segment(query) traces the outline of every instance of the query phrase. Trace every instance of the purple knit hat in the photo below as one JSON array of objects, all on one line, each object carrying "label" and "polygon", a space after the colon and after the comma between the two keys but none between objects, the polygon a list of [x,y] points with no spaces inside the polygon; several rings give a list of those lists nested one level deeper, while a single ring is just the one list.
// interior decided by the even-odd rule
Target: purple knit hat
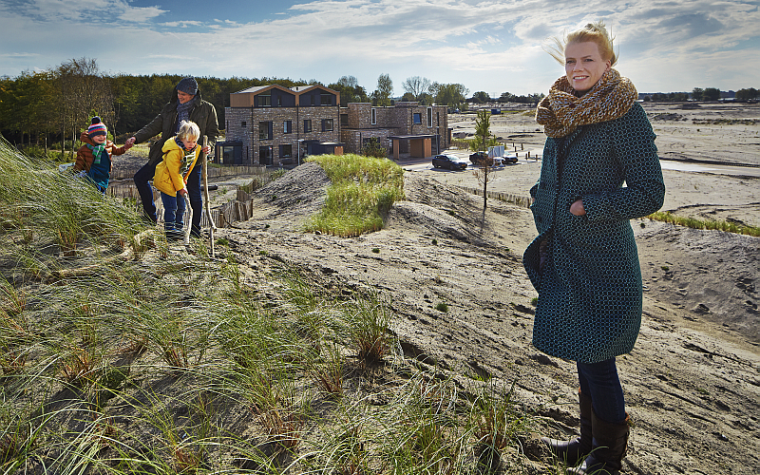
[{"label": "purple knit hat", "polygon": [[107,129],[105,125],[101,121],[100,117],[96,116],[93,117],[90,125],[87,130],[88,136],[91,138],[98,135],[102,135],[107,136]]}]

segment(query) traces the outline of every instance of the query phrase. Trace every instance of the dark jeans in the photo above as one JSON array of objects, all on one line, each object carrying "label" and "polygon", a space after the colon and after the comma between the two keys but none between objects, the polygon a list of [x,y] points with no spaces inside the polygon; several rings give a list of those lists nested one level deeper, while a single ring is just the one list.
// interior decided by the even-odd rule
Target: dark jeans
[{"label": "dark jeans", "polygon": [[598,418],[611,423],[618,423],[626,419],[624,396],[617,372],[615,357],[601,362],[589,364],[577,363],[581,393],[591,397],[593,410]]},{"label": "dark jeans", "polygon": [[[134,176],[134,181],[137,189],[140,195],[144,210],[146,214],[153,222],[157,222],[156,208],[153,199],[153,193],[152,188],[148,182],[153,179],[158,162],[152,164],[149,162],[140,169]],[[191,235],[196,237],[200,237],[200,225],[203,207],[201,188],[201,174],[199,164],[196,164],[187,181],[187,188],[193,213]]]},{"label": "dark jeans", "polygon": [[157,220],[156,208],[153,199],[153,190],[149,183],[149,181],[153,179],[158,162],[152,163],[148,162],[135,174],[133,179],[141,199],[145,214],[155,223]]},{"label": "dark jeans", "polygon": [[168,234],[175,231],[180,232],[184,229],[184,223],[183,219],[186,207],[185,198],[177,194],[173,196],[161,192],[161,197],[164,208],[164,227]]}]

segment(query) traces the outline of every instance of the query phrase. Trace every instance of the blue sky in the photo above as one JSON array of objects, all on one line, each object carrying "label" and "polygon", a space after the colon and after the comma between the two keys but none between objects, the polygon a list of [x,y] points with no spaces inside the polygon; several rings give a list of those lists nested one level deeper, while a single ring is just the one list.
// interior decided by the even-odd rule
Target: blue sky
[{"label": "blue sky", "polygon": [[16,76],[25,70],[52,69],[71,58],[96,58],[101,70],[108,73],[143,74],[173,74],[223,77],[285,77],[331,83],[345,75],[352,75],[371,93],[380,74],[389,74],[399,96],[405,79],[416,75],[444,83],[463,83],[471,93],[483,90],[490,94],[545,92],[564,71],[543,49],[549,37],[560,36],[592,20],[603,19],[613,32],[621,58],[617,66],[623,75],[630,77],[640,92],[690,91],[693,87],[717,87],[723,90],[760,86],[760,1],[655,0],[651,1],[587,0],[583,2],[556,0],[351,0],[241,1],[86,0],[77,2],[58,0],[0,0],[0,75]]}]

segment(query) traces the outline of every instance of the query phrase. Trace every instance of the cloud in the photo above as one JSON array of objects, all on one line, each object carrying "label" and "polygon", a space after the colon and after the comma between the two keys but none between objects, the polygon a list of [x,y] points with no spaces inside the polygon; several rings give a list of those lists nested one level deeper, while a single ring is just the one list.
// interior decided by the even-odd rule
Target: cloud
[{"label": "cloud", "polygon": [[[296,5],[267,21],[246,21],[245,17],[202,21],[156,22],[167,11],[160,7],[137,8],[122,0],[86,0],[75,8],[59,0],[34,0],[27,2],[0,0],[0,54],[22,51],[41,55],[27,61],[59,63],[67,58],[87,55],[99,58],[100,65],[136,74],[155,72],[220,76],[316,78],[329,82],[343,75],[353,75],[370,91],[379,73],[389,72],[399,86],[405,78],[418,75],[441,82],[462,82],[472,90],[509,90],[515,93],[543,92],[562,71],[541,48],[547,38],[561,35],[600,18],[587,12],[605,12],[603,18],[616,37],[616,45],[622,50],[621,73],[638,75],[648,84],[673,83],[657,70],[667,64],[681,64],[684,71],[698,70],[690,62],[709,60],[712,68],[732,71],[732,78],[739,77],[741,69],[729,63],[734,48],[750,48],[753,59],[757,51],[759,15],[757,2],[695,0],[615,1],[591,0],[584,2],[517,0],[506,2],[483,0],[316,0]],[[113,11],[122,22],[94,20],[86,11]],[[25,69],[23,56],[4,62],[5,74],[13,73],[6,68]],[[169,51],[182,51],[189,48],[195,53],[192,62],[163,53]],[[657,65],[648,72],[647,64]],[[182,35],[173,34],[181,27]]]},{"label": "cloud", "polygon": [[162,26],[171,27],[177,27],[186,28],[189,26],[201,26],[203,22],[197,21],[177,21],[173,22],[167,22],[159,24]]},{"label": "cloud", "polygon": [[124,21],[143,23],[167,12],[157,6],[145,7],[132,7],[126,0],[80,0],[75,3],[61,0],[24,0],[20,1],[8,0],[2,0],[3,10],[14,11],[23,16],[44,21],[84,21],[96,23],[111,23],[115,17]]}]

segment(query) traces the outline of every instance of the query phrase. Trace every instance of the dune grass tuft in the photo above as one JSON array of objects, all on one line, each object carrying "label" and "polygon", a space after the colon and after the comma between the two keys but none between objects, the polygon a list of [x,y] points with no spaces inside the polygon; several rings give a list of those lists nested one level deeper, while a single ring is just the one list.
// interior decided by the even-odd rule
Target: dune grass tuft
[{"label": "dune grass tuft", "polygon": [[750,226],[743,225],[726,221],[705,220],[694,218],[676,216],[667,211],[663,212],[657,212],[648,216],[649,219],[668,223],[695,229],[714,230],[739,234],[747,235],[755,237],[760,237],[760,227]]},{"label": "dune grass tuft", "polygon": [[404,199],[403,182],[403,169],[389,159],[368,157],[349,154],[340,156],[334,155],[323,155],[309,158],[322,166],[332,183],[327,190],[327,199],[322,211],[307,223],[306,229],[312,232],[317,231],[343,237],[351,237],[382,229],[384,225],[384,217],[390,209],[394,202]]}]

